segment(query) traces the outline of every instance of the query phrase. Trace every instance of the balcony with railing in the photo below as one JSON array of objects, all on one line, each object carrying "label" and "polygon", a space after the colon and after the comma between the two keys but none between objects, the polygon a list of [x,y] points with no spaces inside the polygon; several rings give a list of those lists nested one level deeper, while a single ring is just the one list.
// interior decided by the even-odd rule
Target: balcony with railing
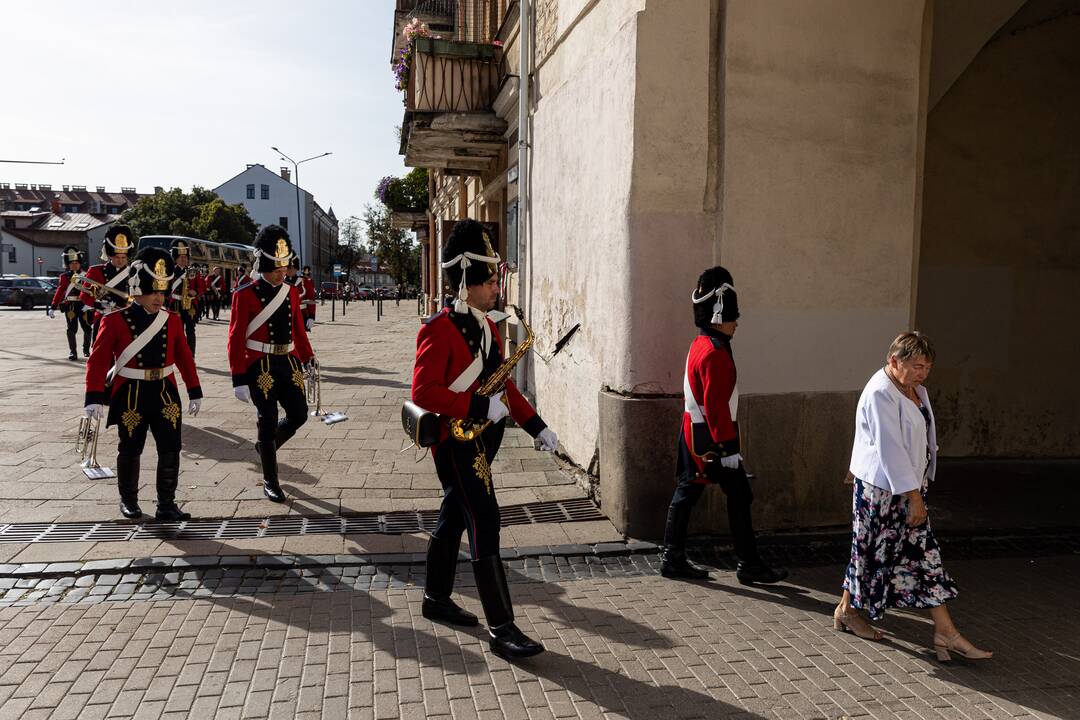
[{"label": "balcony with railing", "polygon": [[[506,124],[495,115],[492,107],[502,80],[502,50],[495,37],[505,14],[508,0],[396,0],[395,27],[395,63],[404,95],[405,112],[400,149],[408,166],[441,169],[451,173],[474,174],[486,171],[505,146]],[[410,24],[415,28],[422,24],[424,31],[405,31]]]}]

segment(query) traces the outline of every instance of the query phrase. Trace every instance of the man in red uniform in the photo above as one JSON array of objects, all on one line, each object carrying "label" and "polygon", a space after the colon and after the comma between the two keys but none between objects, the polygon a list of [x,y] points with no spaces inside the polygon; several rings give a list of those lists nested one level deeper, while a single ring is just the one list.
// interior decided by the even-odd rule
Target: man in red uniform
[{"label": "man in red uniform", "polygon": [[61,310],[64,314],[66,321],[69,350],[69,360],[77,360],[76,344],[78,327],[82,326],[83,333],[83,355],[89,357],[91,341],[91,321],[80,300],[79,293],[72,281],[73,277],[80,273],[84,257],[83,253],[75,246],[67,246],[63,252],[62,261],[67,267],[66,271],[59,276],[59,283],[47,312],[48,318],[53,318],[57,309]]},{"label": "man in red uniform", "polygon": [[209,276],[208,292],[209,304],[212,315],[214,320],[218,320],[222,304],[226,295],[226,285],[219,266],[214,266]]},{"label": "man in red uniform", "polygon": [[[273,502],[284,502],[286,498],[278,482],[277,451],[308,419],[303,366],[315,360],[301,317],[298,293],[295,287],[283,281],[293,255],[287,232],[278,225],[270,225],[261,229],[255,241],[255,261],[260,278],[239,288],[233,294],[228,341],[228,353],[235,397],[241,401],[254,403],[258,414],[258,441],[255,445],[262,464],[264,495]],[[285,410],[286,416],[279,421],[278,404]]]},{"label": "man in red uniform", "polygon": [[174,264],[174,276],[170,282],[168,301],[169,310],[179,316],[185,331],[187,343],[193,356],[196,351],[196,336],[198,281],[195,271],[191,267],[191,249],[189,240],[178,238],[172,242],[171,253]]},{"label": "man in red uniform", "polygon": [[708,484],[717,483],[726,495],[730,528],[738,562],[736,574],[741,584],[778,582],[787,576],[787,570],[768,568],[758,556],[750,509],[753,498],[748,477],[742,462],[737,421],[738,393],[731,341],[738,324],[739,310],[732,276],[725,268],[717,266],[702,273],[692,297],[695,323],[701,331],[690,346],[684,377],[684,413],[677,446],[677,485],[668,512],[661,569],[662,576],[692,579],[708,579],[708,571],[690,562],[686,557],[685,546],[690,514]]},{"label": "man in red uniform", "polygon": [[[501,343],[495,323],[487,316],[500,296],[496,270],[499,260],[485,228],[473,219],[457,222],[443,250],[443,265],[452,284],[458,288],[457,303],[425,320],[418,335],[411,399],[418,405],[442,416],[441,441],[432,447],[434,462],[444,493],[438,523],[428,546],[426,587],[422,610],[426,618],[462,625],[477,625],[477,618],[456,605],[451,598],[461,535],[467,530],[474,575],[488,624],[492,652],[506,659],[527,657],[543,651],[543,646],[527,637],[515,624],[510,596],[499,552],[500,515],[490,468],[499,448],[508,414],[549,452],[556,448],[558,439],[509,379],[502,394],[486,398],[475,391],[503,362]],[[492,422],[475,440],[455,440],[448,431],[453,418]]]},{"label": "man in red uniform", "polygon": [[314,326],[316,315],[316,293],[314,283],[311,276],[312,270],[310,266],[304,266],[302,272],[302,279],[303,289],[302,296],[303,314],[305,321],[305,328],[310,333]]},{"label": "man in red uniform", "polygon": [[[126,292],[124,285],[129,277],[126,270],[129,252],[134,249],[133,241],[135,236],[127,225],[117,225],[110,226],[103,241],[101,258],[107,262],[91,266],[86,273],[86,278],[114,289]],[[92,338],[98,332],[102,315],[125,305],[123,299],[111,293],[103,291],[96,296],[84,291],[79,295],[87,314],[92,315]]]},{"label": "man in red uniform", "polygon": [[87,364],[85,406],[86,416],[97,419],[108,416],[106,427],[117,424],[119,441],[116,465],[121,513],[128,518],[138,518],[143,514],[138,504],[139,465],[148,429],[153,435],[158,454],[156,483],[157,495],[156,518],[161,521],[176,522],[189,519],[190,515],[181,511],[175,501],[180,462],[182,413],[175,372],[178,368],[186,386],[191,416],[197,415],[201,405],[202,393],[193,358],[187,345],[179,318],[162,308],[174,268],[169,252],[156,248],[145,248],[130,267],[131,276],[125,288],[135,301],[124,309],[104,315]]}]

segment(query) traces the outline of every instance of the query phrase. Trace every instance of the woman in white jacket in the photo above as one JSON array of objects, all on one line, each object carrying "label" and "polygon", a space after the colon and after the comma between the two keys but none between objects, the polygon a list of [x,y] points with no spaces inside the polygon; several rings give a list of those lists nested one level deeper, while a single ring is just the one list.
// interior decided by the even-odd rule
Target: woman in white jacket
[{"label": "woman in white jacket", "polygon": [[882,639],[881,633],[864,619],[858,610],[865,610],[872,621],[882,618],[886,608],[928,608],[935,625],[933,642],[939,660],[948,660],[950,651],[970,659],[987,659],[993,654],[975,647],[959,633],[944,604],[957,595],[957,588],[942,566],[939,548],[930,526],[925,497],[936,470],[937,448],[934,418],[926,389],[922,386],[932,366],[935,353],[927,337],[916,331],[899,335],[890,346],[885,367],[872,376],[859,398],[850,472],[854,477],[852,554],[843,585],[843,596],[834,613],[834,627],[874,641]]}]

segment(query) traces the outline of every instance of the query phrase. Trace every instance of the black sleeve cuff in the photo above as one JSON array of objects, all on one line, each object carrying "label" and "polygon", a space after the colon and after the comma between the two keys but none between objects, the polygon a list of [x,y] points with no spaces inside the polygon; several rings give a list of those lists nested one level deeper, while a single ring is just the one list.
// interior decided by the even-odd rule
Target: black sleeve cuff
[{"label": "black sleeve cuff", "polygon": [[107,397],[105,391],[89,391],[85,393],[84,407],[85,406],[96,404],[101,405],[107,405]]},{"label": "black sleeve cuff", "polygon": [[717,443],[720,457],[725,457],[741,453],[740,446],[738,437],[724,442]]},{"label": "black sleeve cuff", "polygon": [[247,383],[246,375],[240,374],[233,374],[232,377],[232,385],[234,388],[237,387],[245,386],[249,383]]},{"label": "black sleeve cuff", "polygon": [[529,435],[535,439],[547,426],[538,414],[535,414],[521,426]]},{"label": "black sleeve cuff", "polygon": [[193,387],[187,387],[187,393],[190,400],[200,399],[204,396],[200,386]]},{"label": "black sleeve cuff", "polygon": [[486,420],[489,407],[489,398],[478,394],[474,393],[470,400],[468,414],[468,419]]}]

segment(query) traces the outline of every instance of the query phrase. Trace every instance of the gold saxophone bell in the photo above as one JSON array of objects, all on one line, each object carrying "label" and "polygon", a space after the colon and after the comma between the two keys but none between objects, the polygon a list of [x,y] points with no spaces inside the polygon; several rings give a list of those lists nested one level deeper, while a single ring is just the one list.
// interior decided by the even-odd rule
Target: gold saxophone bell
[{"label": "gold saxophone bell", "polygon": [[100,466],[96,456],[100,431],[100,418],[81,417],[76,442],[76,450],[80,457],[81,465],[84,474],[91,479],[103,479],[116,477],[110,468]]},{"label": "gold saxophone bell", "polygon": [[[476,394],[486,397],[501,394],[514,368],[527,353],[533,344],[533,334],[530,327],[525,320],[521,311],[517,306],[508,306],[514,313],[526,334],[525,338],[518,346],[514,353],[499,366],[483,385],[477,389]],[[490,420],[479,421],[469,419],[453,418],[450,423],[450,429],[451,437],[458,441],[472,441],[481,435],[491,424]]]}]

